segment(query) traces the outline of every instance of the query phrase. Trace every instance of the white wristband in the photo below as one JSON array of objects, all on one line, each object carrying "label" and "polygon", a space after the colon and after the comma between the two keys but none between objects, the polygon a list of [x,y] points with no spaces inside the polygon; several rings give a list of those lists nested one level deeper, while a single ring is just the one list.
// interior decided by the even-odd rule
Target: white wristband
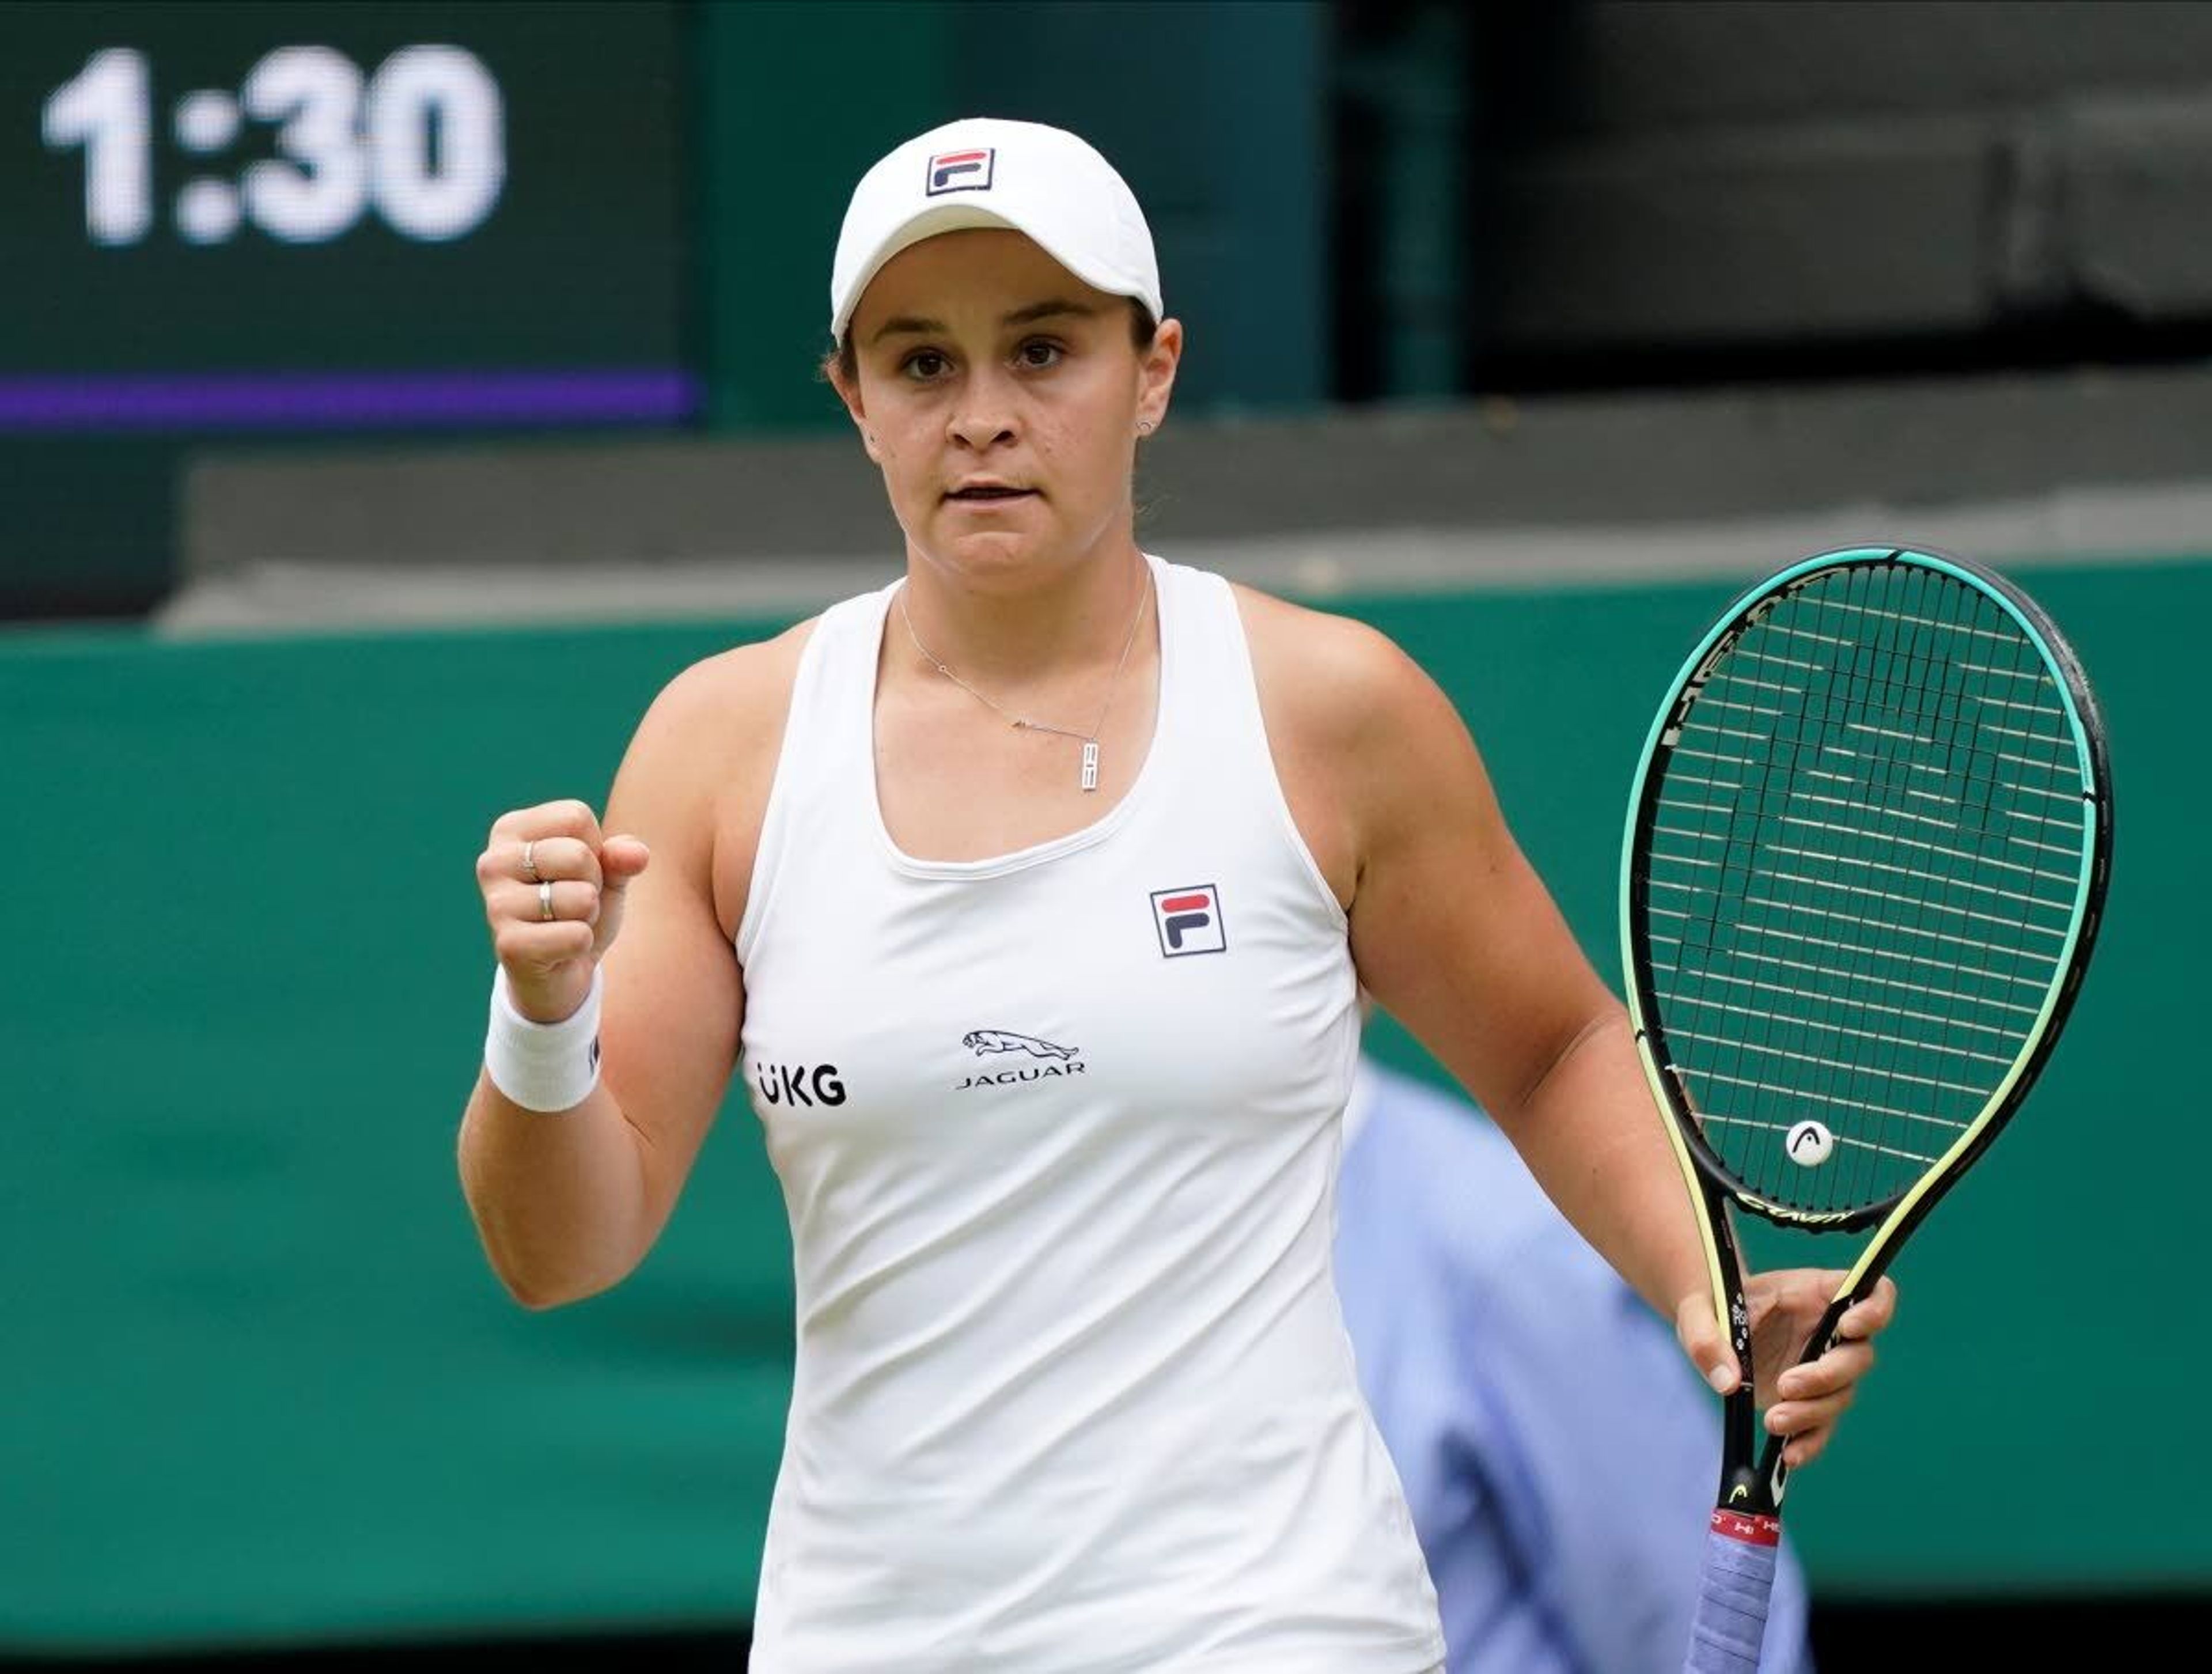
[{"label": "white wristband", "polygon": [[586,999],[571,1016],[556,1023],[539,1023],[526,1018],[514,1007],[503,966],[495,971],[483,1065],[494,1087],[514,1104],[538,1112],[565,1111],[582,1104],[599,1084],[600,1053],[599,1038],[603,984],[601,973],[596,967]]}]

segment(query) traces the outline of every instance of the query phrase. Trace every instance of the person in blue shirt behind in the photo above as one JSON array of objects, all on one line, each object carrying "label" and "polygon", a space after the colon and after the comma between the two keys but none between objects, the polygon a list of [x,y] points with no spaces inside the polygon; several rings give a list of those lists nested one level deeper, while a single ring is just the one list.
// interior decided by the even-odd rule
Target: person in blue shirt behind
[{"label": "person in blue shirt behind", "polygon": [[[1440,1602],[1451,1674],[1679,1674],[1686,1647],[1719,1461],[1719,1404],[1683,1360],[1674,1334],[1553,1208],[1502,1133],[1473,1105],[1363,1056],[1346,1120],[1334,1265],[1362,1388],[1401,1478]],[[1811,1674],[1806,1581],[1784,1537],[1760,1665],[1763,1674]]]}]

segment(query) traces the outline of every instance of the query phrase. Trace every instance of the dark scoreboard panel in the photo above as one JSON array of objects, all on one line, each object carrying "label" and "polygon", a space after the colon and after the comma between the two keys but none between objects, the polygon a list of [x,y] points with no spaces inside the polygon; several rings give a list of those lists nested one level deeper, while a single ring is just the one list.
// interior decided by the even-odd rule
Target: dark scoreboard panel
[{"label": "dark scoreboard panel", "polygon": [[698,405],[682,340],[686,271],[679,6],[640,0],[99,3],[0,1],[0,434],[668,421]]}]

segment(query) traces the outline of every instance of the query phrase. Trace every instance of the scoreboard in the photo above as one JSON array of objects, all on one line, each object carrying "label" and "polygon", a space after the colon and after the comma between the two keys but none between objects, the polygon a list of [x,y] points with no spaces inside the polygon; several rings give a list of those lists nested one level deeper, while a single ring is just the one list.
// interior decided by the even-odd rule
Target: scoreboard
[{"label": "scoreboard", "polygon": [[669,423],[689,417],[700,401],[686,359],[684,108],[679,5],[646,0],[283,0],[187,4],[0,0],[0,434]]}]

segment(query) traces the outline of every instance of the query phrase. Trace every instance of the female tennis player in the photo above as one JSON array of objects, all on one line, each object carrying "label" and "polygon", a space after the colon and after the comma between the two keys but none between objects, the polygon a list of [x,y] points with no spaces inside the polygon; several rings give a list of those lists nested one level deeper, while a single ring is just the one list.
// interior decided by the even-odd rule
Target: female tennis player
[{"label": "female tennis player", "polygon": [[[1063,131],[977,119],[909,139],[869,169],[852,196],[832,265],[830,373],[906,537],[903,575],[765,642],[737,648],[679,673],[641,721],[600,818],[582,800],[520,809],[498,819],[477,867],[496,959],[485,1065],[460,1125],[462,1183],[492,1268],[525,1306],[555,1306],[617,1285],[655,1243],[739,1062],[789,1208],[798,1305],[795,1380],[757,1599],[755,1666],[769,1674],[869,1669],[1422,1674],[1444,1659],[1436,1604],[1396,1480],[1361,1398],[1330,1270],[1338,1130],[1358,1056],[1362,982],[1498,1119],[1560,1208],[1656,1310],[1717,1385],[1735,1380],[1680,1178],[1616,1001],[1515,845],[1460,716],[1424,673],[1382,636],[1145,552],[1133,527],[1133,451],[1165,418],[1185,337],[1163,307],[1152,242],[1137,201],[1103,157]],[[1887,1286],[1844,1320],[1846,1342],[1780,1379],[1769,1420],[1802,1463],[1824,1446],[1894,1306]],[[1787,1367],[1839,1276],[1798,1270],[1759,1280],[1760,1361]]]}]

